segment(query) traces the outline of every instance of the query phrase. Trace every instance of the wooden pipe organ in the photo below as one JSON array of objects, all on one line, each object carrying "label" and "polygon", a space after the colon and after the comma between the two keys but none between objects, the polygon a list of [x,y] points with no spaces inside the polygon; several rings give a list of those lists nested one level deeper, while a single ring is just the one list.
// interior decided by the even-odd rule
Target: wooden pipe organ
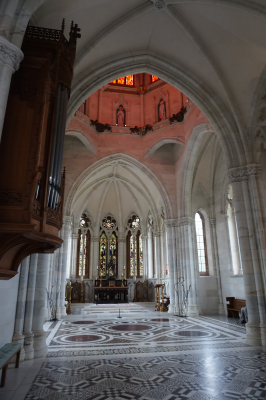
[{"label": "wooden pipe organ", "polygon": [[58,237],[58,233],[62,226],[65,175],[62,171],[63,148],[66,124],[67,107],[73,75],[73,67],[76,51],[76,42],[80,35],[78,26],[72,23],[68,41],[64,35],[64,21],[61,30],[47,29],[31,26],[27,28],[22,46],[24,58],[19,69],[12,77],[0,149],[0,279],[9,279],[16,275],[18,267],[23,259],[33,253],[47,253],[52,252],[61,246],[62,240]]}]

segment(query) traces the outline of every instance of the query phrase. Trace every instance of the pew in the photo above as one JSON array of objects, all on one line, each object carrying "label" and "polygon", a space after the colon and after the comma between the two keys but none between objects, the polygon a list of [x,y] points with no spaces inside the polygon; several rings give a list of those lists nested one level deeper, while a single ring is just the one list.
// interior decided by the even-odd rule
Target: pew
[{"label": "pew", "polygon": [[246,300],[241,299],[237,299],[234,297],[226,297],[226,301],[230,303],[227,304],[227,316],[230,317],[239,317],[239,313],[241,310],[241,308],[246,306]]},{"label": "pew", "polygon": [[0,349],[0,370],[2,369],[1,387],[4,387],[5,385],[6,374],[8,365],[15,354],[16,354],[16,362],[15,367],[17,368],[19,367],[19,363],[21,350],[21,343],[9,343]]}]

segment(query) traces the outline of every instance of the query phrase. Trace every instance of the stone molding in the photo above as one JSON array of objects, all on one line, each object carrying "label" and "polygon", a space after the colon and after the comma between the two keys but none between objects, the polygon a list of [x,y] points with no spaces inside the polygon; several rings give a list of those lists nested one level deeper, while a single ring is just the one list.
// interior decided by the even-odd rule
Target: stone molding
[{"label": "stone molding", "polygon": [[0,37],[0,62],[1,62],[5,65],[10,67],[15,70],[14,71],[18,70],[21,62],[24,56],[23,52],[16,46],[8,41],[8,40],[1,36]]},{"label": "stone molding", "polygon": [[210,224],[213,226],[217,225],[216,224],[216,219],[214,218],[210,218]]},{"label": "stone molding", "polygon": [[155,10],[156,9],[158,11],[162,11],[166,9],[167,8],[167,4],[165,0],[153,0],[153,5]]},{"label": "stone molding", "polygon": [[79,235],[75,233],[72,233],[71,237],[73,240],[78,239]]},{"label": "stone molding", "polygon": [[229,179],[230,183],[245,181],[251,176],[258,176],[261,174],[261,170],[262,170],[260,165],[252,164],[243,167],[235,168],[228,170],[227,175]]},{"label": "stone molding", "polygon": [[126,238],[125,237],[121,238],[118,237],[118,243],[125,243],[126,242]]},{"label": "stone molding", "polygon": [[189,225],[192,226],[194,222],[194,219],[190,217],[181,217],[179,218],[173,219],[169,219],[164,221],[167,228],[168,227],[176,227],[185,226]]},{"label": "stone molding", "polygon": [[91,239],[92,242],[99,242],[100,238],[100,236],[93,236]]},{"label": "stone molding", "polygon": [[63,217],[63,221],[64,225],[72,226],[71,225],[71,216],[64,215],[66,216]]}]

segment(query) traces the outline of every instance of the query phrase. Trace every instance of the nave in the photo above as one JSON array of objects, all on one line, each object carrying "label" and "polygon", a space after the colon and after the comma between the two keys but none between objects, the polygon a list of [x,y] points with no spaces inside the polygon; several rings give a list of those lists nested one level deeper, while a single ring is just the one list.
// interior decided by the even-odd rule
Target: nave
[{"label": "nave", "polygon": [[27,400],[74,399],[98,400],[131,399],[151,400],[200,399],[266,399],[266,352],[260,347],[253,347],[245,343],[246,326],[241,325],[238,319],[221,316],[190,317],[182,318],[171,315],[154,312],[153,303],[130,303],[121,305],[77,305],[73,307],[72,314],[61,320],[52,322],[46,322],[44,328],[47,334],[48,353],[46,358],[35,359],[24,361],[18,370],[11,364],[5,388],[1,390],[1,400]]}]

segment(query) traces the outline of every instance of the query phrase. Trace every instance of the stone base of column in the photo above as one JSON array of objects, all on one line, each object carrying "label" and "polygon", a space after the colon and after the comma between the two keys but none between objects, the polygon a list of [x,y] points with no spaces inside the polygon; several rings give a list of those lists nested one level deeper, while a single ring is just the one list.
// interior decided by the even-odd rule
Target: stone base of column
[{"label": "stone base of column", "polygon": [[[25,357],[25,351],[23,345],[24,347],[24,335],[20,334],[14,334],[12,340],[13,343],[21,343],[21,348],[20,361],[24,361]],[[15,363],[16,361],[16,356],[14,356],[11,361],[11,363]]]},{"label": "stone base of column", "polygon": [[261,329],[259,325],[255,324],[247,323],[246,326],[246,333],[245,342],[249,345],[257,346],[261,346]]},{"label": "stone base of column", "polygon": [[199,316],[199,312],[198,307],[197,305],[188,305],[188,309],[187,314],[188,317],[197,317]]},{"label": "stone base of column", "polygon": [[33,343],[34,353],[34,358],[46,357],[48,349],[46,342],[47,333],[42,330],[40,331],[33,331],[34,337]]},{"label": "stone base of column", "polygon": [[170,304],[168,307],[168,313],[173,313],[174,315],[175,311],[175,305],[174,304]]},{"label": "stone base of column", "polygon": [[218,314],[221,315],[225,315],[224,303],[223,305],[223,303],[219,303],[218,306]]},{"label": "stone base of column", "polygon": [[66,317],[67,315],[66,311],[66,307],[65,306],[61,306],[57,308],[57,319],[61,319]]},{"label": "stone base of column", "polygon": [[266,324],[260,324],[261,336],[261,342],[263,347],[266,347]]},{"label": "stone base of column", "polygon": [[29,359],[33,359],[34,357],[34,347],[33,349],[34,334],[31,332],[23,332],[24,337],[25,337],[24,341],[25,359],[25,360]]}]

